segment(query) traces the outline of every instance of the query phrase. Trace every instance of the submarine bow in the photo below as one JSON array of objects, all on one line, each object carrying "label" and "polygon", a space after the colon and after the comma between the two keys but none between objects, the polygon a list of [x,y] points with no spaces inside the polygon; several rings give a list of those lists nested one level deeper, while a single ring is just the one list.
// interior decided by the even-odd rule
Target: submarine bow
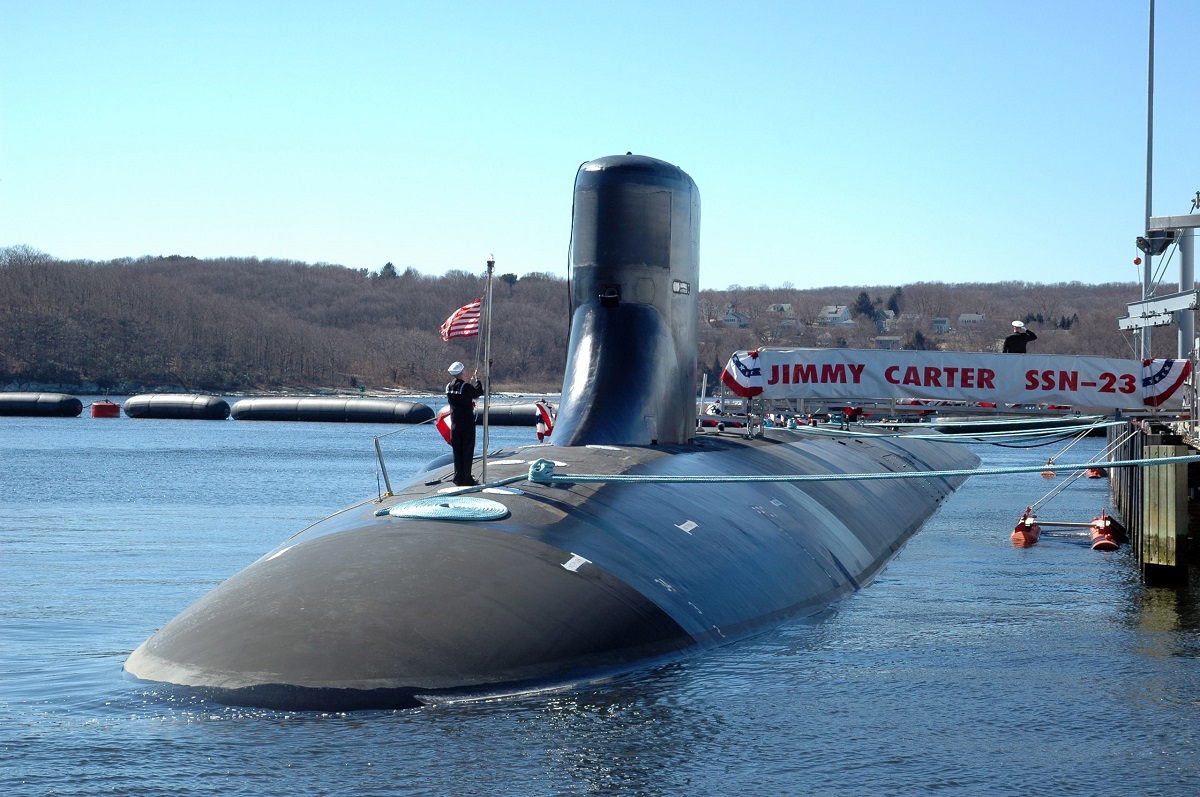
[{"label": "submarine bow", "polygon": [[[393,496],[348,508],[302,531],[208,593],[135,649],[124,667],[135,678],[187,687],[220,702],[276,708],[336,710],[411,706],[453,698],[486,696],[582,683],[722,645],[822,608],[868,583],[964,479],[929,475],[895,480],[838,480],[837,474],[933,471],[974,467],[979,460],[960,446],[905,439],[814,440],[777,428],[758,438],[696,433],[695,396],[699,199],[695,184],[680,168],[652,158],[625,155],[589,161],[578,170],[574,191],[572,329],[555,444],[505,450],[487,469],[496,482],[518,476],[540,459],[555,461],[567,472],[595,474],[612,480],[586,483],[520,483],[518,492],[465,493],[452,487],[452,467],[442,466],[417,474]],[[667,484],[639,477],[753,475],[826,474],[829,480],[810,482]]]}]

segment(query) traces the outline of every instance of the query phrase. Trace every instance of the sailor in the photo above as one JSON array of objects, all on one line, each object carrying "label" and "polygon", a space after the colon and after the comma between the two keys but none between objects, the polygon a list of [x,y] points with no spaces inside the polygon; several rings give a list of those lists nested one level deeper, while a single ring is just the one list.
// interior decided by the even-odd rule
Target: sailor
[{"label": "sailor", "polygon": [[1012,321],[1012,333],[1005,338],[1002,351],[1005,353],[1026,353],[1026,347],[1028,343],[1037,339],[1036,334],[1026,328],[1022,321]]},{"label": "sailor", "polygon": [[482,384],[477,377],[472,384],[463,380],[464,364],[456,361],[449,366],[448,371],[454,378],[446,387],[447,400],[451,410],[451,431],[450,442],[453,450],[454,470],[454,484],[460,486],[470,486],[478,483],[472,476],[472,467],[475,445],[475,423],[474,400],[483,395]]}]

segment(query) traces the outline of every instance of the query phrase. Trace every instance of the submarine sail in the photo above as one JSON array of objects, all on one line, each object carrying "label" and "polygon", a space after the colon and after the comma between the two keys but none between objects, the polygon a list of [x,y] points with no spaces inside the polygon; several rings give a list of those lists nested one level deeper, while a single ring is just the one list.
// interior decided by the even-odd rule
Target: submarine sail
[{"label": "submarine sail", "polygon": [[453,468],[442,466],[417,474],[391,496],[345,509],[297,534],[214,589],[143,642],[124,663],[134,678],[188,687],[218,702],[283,709],[339,710],[406,707],[453,697],[493,695],[581,683],[703,651],[815,612],[868,583],[965,478],[936,475],[902,479],[668,484],[645,477],[920,472],[974,468],[979,460],[961,446],[899,437],[816,440],[779,428],[754,438],[696,432],[695,386],[700,204],[697,186],[682,169],[651,157],[624,155],[591,160],[578,171],[574,190],[572,327],[554,444],[505,449],[487,467],[493,483],[518,478],[540,459],[575,474],[595,474],[604,480],[568,483],[520,482],[514,491],[452,489]]}]

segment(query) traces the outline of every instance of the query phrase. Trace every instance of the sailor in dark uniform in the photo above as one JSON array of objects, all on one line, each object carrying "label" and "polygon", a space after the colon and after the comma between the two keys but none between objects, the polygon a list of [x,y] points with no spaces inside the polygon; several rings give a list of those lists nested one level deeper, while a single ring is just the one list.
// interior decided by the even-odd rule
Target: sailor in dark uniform
[{"label": "sailor in dark uniform", "polygon": [[1026,328],[1024,323],[1020,321],[1014,321],[1012,324],[1012,333],[1005,338],[1002,351],[1004,353],[1026,353],[1026,347],[1028,343],[1037,339],[1036,334]]},{"label": "sailor in dark uniform", "polygon": [[478,378],[472,383],[465,382],[461,377],[465,366],[460,362],[453,362],[447,370],[454,378],[446,387],[447,400],[451,410],[451,429],[450,442],[453,450],[454,468],[454,484],[460,486],[468,486],[477,484],[472,475],[472,466],[475,444],[475,423],[474,400],[484,395],[481,382]]}]

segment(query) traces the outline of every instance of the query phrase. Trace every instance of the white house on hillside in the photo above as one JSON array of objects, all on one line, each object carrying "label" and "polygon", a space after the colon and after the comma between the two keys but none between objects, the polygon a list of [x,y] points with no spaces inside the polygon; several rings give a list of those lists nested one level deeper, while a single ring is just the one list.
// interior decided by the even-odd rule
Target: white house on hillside
[{"label": "white house on hillside", "polygon": [[735,310],[732,304],[727,304],[723,313],[718,319],[725,327],[735,327],[744,328],[749,326],[751,321],[750,316]]},{"label": "white house on hillside", "polygon": [[824,306],[817,317],[817,324],[822,325],[834,326],[845,325],[852,323],[852,317],[849,306],[842,305]]},{"label": "white house on hillside", "polygon": [[776,303],[768,306],[768,311],[777,315],[780,327],[792,327],[796,326],[796,320],[794,311],[792,305],[787,303]]}]

